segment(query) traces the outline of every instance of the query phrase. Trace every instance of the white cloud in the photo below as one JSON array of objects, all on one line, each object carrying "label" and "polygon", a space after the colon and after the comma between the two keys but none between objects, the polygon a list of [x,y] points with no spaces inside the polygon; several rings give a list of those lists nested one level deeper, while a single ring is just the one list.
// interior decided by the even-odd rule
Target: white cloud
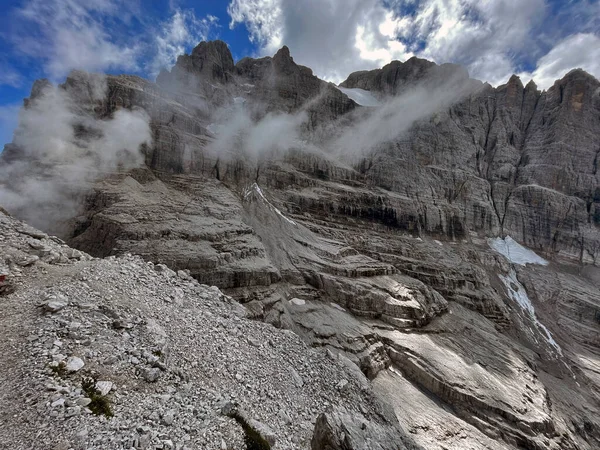
[{"label": "white cloud", "polygon": [[[139,147],[144,143],[151,143],[152,139],[148,115],[142,110],[131,110],[121,109],[115,112],[111,118],[102,120],[80,113],[68,91],[54,87],[46,87],[41,95],[31,101],[28,108],[20,110],[18,127],[15,131],[13,141],[20,149],[22,158],[0,166],[0,204],[34,225],[47,229],[76,214],[80,205],[78,194],[83,193],[97,178],[118,168],[140,167],[144,159]],[[103,98],[106,94],[106,84],[102,75],[86,79],[97,94]],[[90,131],[88,136],[82,137],[75,130],[81,127]]]},{"label": "white cloud", "polygon": [[544,0],[491,0],[483,2],[476,0],[428,0],[422,5],[414,19],[415,33],[413,37],[426,42],[426,47],[421,51],[421,56],[440,62],[455,62],[467,66],[472,76],[496,84],[507,80],[514,70],[514,55],[535,50],[536,43],[530,37],[531,30],[541,22],[545,13]]},{"label": "white cloud", "polygon": [[4,144],[12,141],[13,133],[17,125],[18,121],[18,113],[22,105],[21,102],[17,104],[9,104],[0,106],[0,152],[2,151]]},{"label": "white cloud", "polygon": [[22,75],[7,65],[3,65],[3,67],[0,67],[0,86],[4,85],[14,87],[19,87],[22,85],[23,79]]},{"label": "white cloud", "polygon": [[540,89],[547,89],[553,85],[554,81],[561,78],[569,71],[576,68],[581,68],[600,79],[600,37],[590,33],[580,33],[568,37],[560,42],[545,55],[538,60],[536,68],[532,73],[526,73],[520,74],[523,80],[533,78]]},{"label": "white cloud", "polygon": [[243,22],[249,30],[251,40],[259,45],[261,54],[271,55],[284,44],[289,47],[293,56],[298,63],[309,66],[320,77],[337,82],[341,81],[352,71],[379,67],[395,59],[405,59],[413,55],[406,51],[404,45],[395,39],[396,29],[402,23],[378,0],[307,0],[302,2],[294,0],[233,0],[227,9],[231,17],[231,27]]},{"label": "white cloud", "polygon": [[161,68],[171,68],[175,63],[178,56],[186,52],[188,48],[196,45],[201,41],[208,40],[210,33],[215,26],[218,26],[218,20],[215,16],[209,15],[202,19],[198,19],[192,10],[175,9],[173,14],[170,19],[163,23],[159,32],[156,37],[156,46],[155,55],[148,68],[151,75],[156,76]]},{"label": "white cloud", "polygon": [[[586,0],[567,5],[558,11],[553,11],[545,0],[389,0],[385,3],[381,0],[231,0],[228,10],[231,18],[231,28],[243,22],[249,30],[251,40],[259,45],[261,55],[271,55],[284,44],[289,46],[296,61],[312,68],[319,77],[339,82],[353,71],[381,67],[394,59],[405,60],[414,55],[440,63],[451,62],[458,63],[468,68],[471,76],[497,85],[503,83],[525,63],[530,64],[567,36],[575,23],[580,29],[591,30],[600,18],[600,5],[593,6]],[[563,65],[567,70],[573,64],[592,66],[592,57],[585,54],[596,54],[588,51],[578,51],[568,59],[582,59],[586,61]],[[540,64],[555,56],[555,52],[539,60],[536,76],[543,77],[549,71]],[[595,35],[587,32],[588,40]],[[568,40],[572,48],[577,44]]]},{"label": "white cloud", "polygon": [[262,47],[265,52],[272,53],[282,46],[283,19],[282,1],[278,0],[232,0],[227,9],[231,19],[230,27],[234,27],[238,23],[245,23],[248,29],[251,42],[256,43]]},{"label": "white cloud", "polygon": [[122,0],[89,0],[84,2],[76,0],[28,0],[17,12],[21,34],[13,36],[13,41],[21,52],[40,59],[44,62],[44,70],[51,78],[58,79],[74,68],[92,71],[102,71],[117,69],[132,71],[138,69],[137,60],[141,47],[136,41],[125,43],[118,40],[119,33],[109,32],[105,25],[105,21],[110,20],[125,24],[133,13],[133,3]]}]

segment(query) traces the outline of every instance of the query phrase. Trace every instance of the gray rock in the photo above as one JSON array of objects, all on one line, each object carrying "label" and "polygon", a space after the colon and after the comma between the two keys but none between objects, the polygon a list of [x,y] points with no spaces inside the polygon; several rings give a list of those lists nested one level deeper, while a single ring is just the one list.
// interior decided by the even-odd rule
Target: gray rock
[{"label": "gray rock", "polygon": [[404,434],[397,424],[389,423],[385,421],[373,422],[367,420],[359,414],[353,414],[340,408],[330,410],[318,416],[311,442],[311,450],[360,450],[364,449],[381,450],[388,449],[399,450],[420,448],[408,437]]},{"label": "gray rock", "polygon": [[158,368],[143,368],[141,374],[142,372],[142,377],[148,382],[152,383],[157,381],[161,375],[161,370]]},{"label": "gray rock", "polygon": [[57,300],[51,300],[43,305],[44,309],[49,312],[51,313],[55,313],[66,307],[68,305],[64,302],[63,302]]},{"label": "gray rock", "polygon": [[97,381],[95,385],[96,390],[102,395],[106,395],[112,390],[113,386],[113,382],[109,381]]},{"label": "gray rock", "polygon": [[66,362],[65,369],[68,372],[76,372],[83,368],[85,364],[83,360],[80,358],[76,356],[72,356],[68,358],[67,358]]},{"label": "gray rock", "polygon": [[65,399],[61,397],[62,398],[59,398],[53,402],[52,401],[51,407],[54,408],[63,407],[65,404]]},{"label": "gray rock", "polygon": [[90,398],[84,397],[82,397],[77,400],[77,405],[78,405],[82,407],[86,407],[90,404],[92,400]]},{"label": "gray rock", "polygon": [[249,426],[253,429],[266,441],[272,446],[275,446],[277,441],[277,437],[274,431],[267,425],[257,420],[253,419],[248,419],[247,422]]},{"label": "gray rock", "polygon": [[173,423],[175,419],[175,411],[173,410],[167,410],[162,416],[162,422],[164,425],[171,426]]},{"label": "gray rock", "polygon": [[293,367],[289,367],[289,370],[293,380],[294,380],[295,385],[299,388],[301,388],[304,384],[304,382],[302,378],[298,373]]}]

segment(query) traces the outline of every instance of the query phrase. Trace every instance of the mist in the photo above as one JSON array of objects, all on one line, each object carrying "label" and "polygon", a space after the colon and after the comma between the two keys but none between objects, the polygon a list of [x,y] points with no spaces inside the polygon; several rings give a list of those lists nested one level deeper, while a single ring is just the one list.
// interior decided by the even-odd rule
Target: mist
[{"label": "mist", "polygon": [[361,157],[366,155],[382,144],[395,140],[402,136],[417,122],[432,117],[435,113],[445,110],[474,92],[480,85],[471,80],[458,77],[434,83],[429,82],[416,85],[411,87],[401,94],[383,101],[379,107],[368,108],[368,113],[353,122],[351,126],[345,127],[326,144],[329,152],[338,158]]},{"label": "mist", "polygon": [[[61,225],[81,213],[85,195],[96,181],[108,175],[144,165],[143,144],[151,145],[152,139],[149,114],[143,110],[118,109],[109,118],[99,119],[93,109],[106,103],[107,89],[106,76],[80,73],[63,87],[54,87],[48,83],[34,86],[31,97],[19,113],[19,124],[14,134],[13,142],[4,152],[0,166],[0,205],[20,218],[45,231],[60,233]],[[219,98],[208,99],[201,95],[186,99],[186,107],[196,111],[197,117],[206,123],[210,138],[203,148],[185,148],[184,159],[199,151],[218,162],[242,161],[249,168],[285,158],[292,151],[312,154],[346,167],[372,152],[382,144],[399,138],[411,128],[415,122],[428,118],[470,94],[474,88],[471,80],[449,78],[432,84],[412,86],[401,95],[381,99],[380,107],[360,107],[335,121],[327,121],[314,128],[309,127],[309,118],[315,108],[320,108],[327,91],[305,103],[300,110],[290,113],[272,111],[272,107],[255,99],[248,85],[235,85],[223,92],[216,90]],[[164,77],[160,86],[177,99],[185,95],[183,84],[175,77]]]},{"label": "mist", "polygon": [[[103,120],[94,117],[93,112],[86,108],[66,89],[46,83],[35,92],[20,111],[18,126],[14,133],[13,143],[5,148],[0,167],[0,203],[6,210],[33,225],[48,232],[58,232],[62,223],[78,214],[85,194],[97,179],[113,172],[142,166],[144,159],[139,147],[145,143],[149,145],[152,141],[148,115],[142,110],[118,110],[109,118]],[[96,103],[104,101],[107,93],[105,76],[93,75],[85,79],[87,100]]]},{"label": "mist", "polygon": [[211,124],[209,130],[213,132],[215,136],[214,140],[208,144],[206,150],[207,154],[213,157],[229,160],[241,157],[252,163],[256,163],[266,155],[272,157],[283,156],[289,149],[301,147],[303,143],[301,134],[308,117],[304,110],[294,114],[268,112],[256,119],[257,105],[252,108],[247,108],[244,101],[239,101],[231,106],[218,111],[215,123]]},{"label": "mist", "polygon": [[370,107],[359,106],[357,110],[333,122],[326,122],[313,129],[307,127],[310,108],[318,107],[321,95],[308,102],[297,112],[293,114],[266,112],[255,104],[247,106],[245,99],[237,97],[237,102],[218,111],[209,129],[215,136],[205,150],[212,157],[228,160],[241,157],[251,162],[283,156],[291,150],[299,150],[333,160],[344,166],[367,155],[382,144],[394,141],[410,130],[415,123],[428,118],[460,101],[480,88],[480,84],[460,75],[433,82],[429,81],[412,86],[399,95],[382,99],[378,106]]}]

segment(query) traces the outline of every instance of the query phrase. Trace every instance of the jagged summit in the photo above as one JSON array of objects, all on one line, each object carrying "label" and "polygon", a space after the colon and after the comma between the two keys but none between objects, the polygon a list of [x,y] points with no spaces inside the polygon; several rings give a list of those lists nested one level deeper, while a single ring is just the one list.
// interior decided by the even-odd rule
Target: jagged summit
[{"label": "jagged summit", "polygon": [[368,71],[353,72],[340,86],[347,88],[357,88],[396,96],[410,86],[425,82],[440,83],[452,79],[459,81],[470,80],[467,70],[459,65],[447,64],[438,65],[430,61],[413,56],[405,62],[393,61],[382,68]]},{"label": "jagged summit", "polygon": [[230,80],[234,70],[234,63],[232,55],[226,43],[217,39],[216,41],[202,42],[197,45],[192,51],[190,55],[185,54],[178,57],[176,65],[169,71],[163,69],[159,74],[156,81],[159,85],[169,83],[170,78],[181,71],[189,72],[198,76],[204,76],[209,79],[224,82]]}]

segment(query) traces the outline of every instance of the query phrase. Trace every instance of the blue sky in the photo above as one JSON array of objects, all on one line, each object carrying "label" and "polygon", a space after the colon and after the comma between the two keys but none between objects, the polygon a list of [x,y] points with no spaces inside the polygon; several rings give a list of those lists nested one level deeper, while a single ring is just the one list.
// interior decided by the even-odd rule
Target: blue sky
[{"label": "blue sky", "polygon": [[318,76],[336,82],[342,81],[352,71],[379,67],[394,59],[405,60],[414,55],[439,62],[455,62],[465,65],[472,76],[499,85],[515,72],[526,82],[532,77],[541,88],[546,88],[572,68],[581,67],[600,78],[600,2],[596,0],[187,0],[0,0],[0,145],[10,141],[22,99],[28,96],[33,80],[44,77],[60,83],[73,68],[106,73],[131,73],[152,79],[161,67],[170,67],[179,53],[188,52],[201,40],[218,38],[227,42],[236,60],[244,56],[270,55],[283,45],[288,45],[296,61],[312,68]]}]

